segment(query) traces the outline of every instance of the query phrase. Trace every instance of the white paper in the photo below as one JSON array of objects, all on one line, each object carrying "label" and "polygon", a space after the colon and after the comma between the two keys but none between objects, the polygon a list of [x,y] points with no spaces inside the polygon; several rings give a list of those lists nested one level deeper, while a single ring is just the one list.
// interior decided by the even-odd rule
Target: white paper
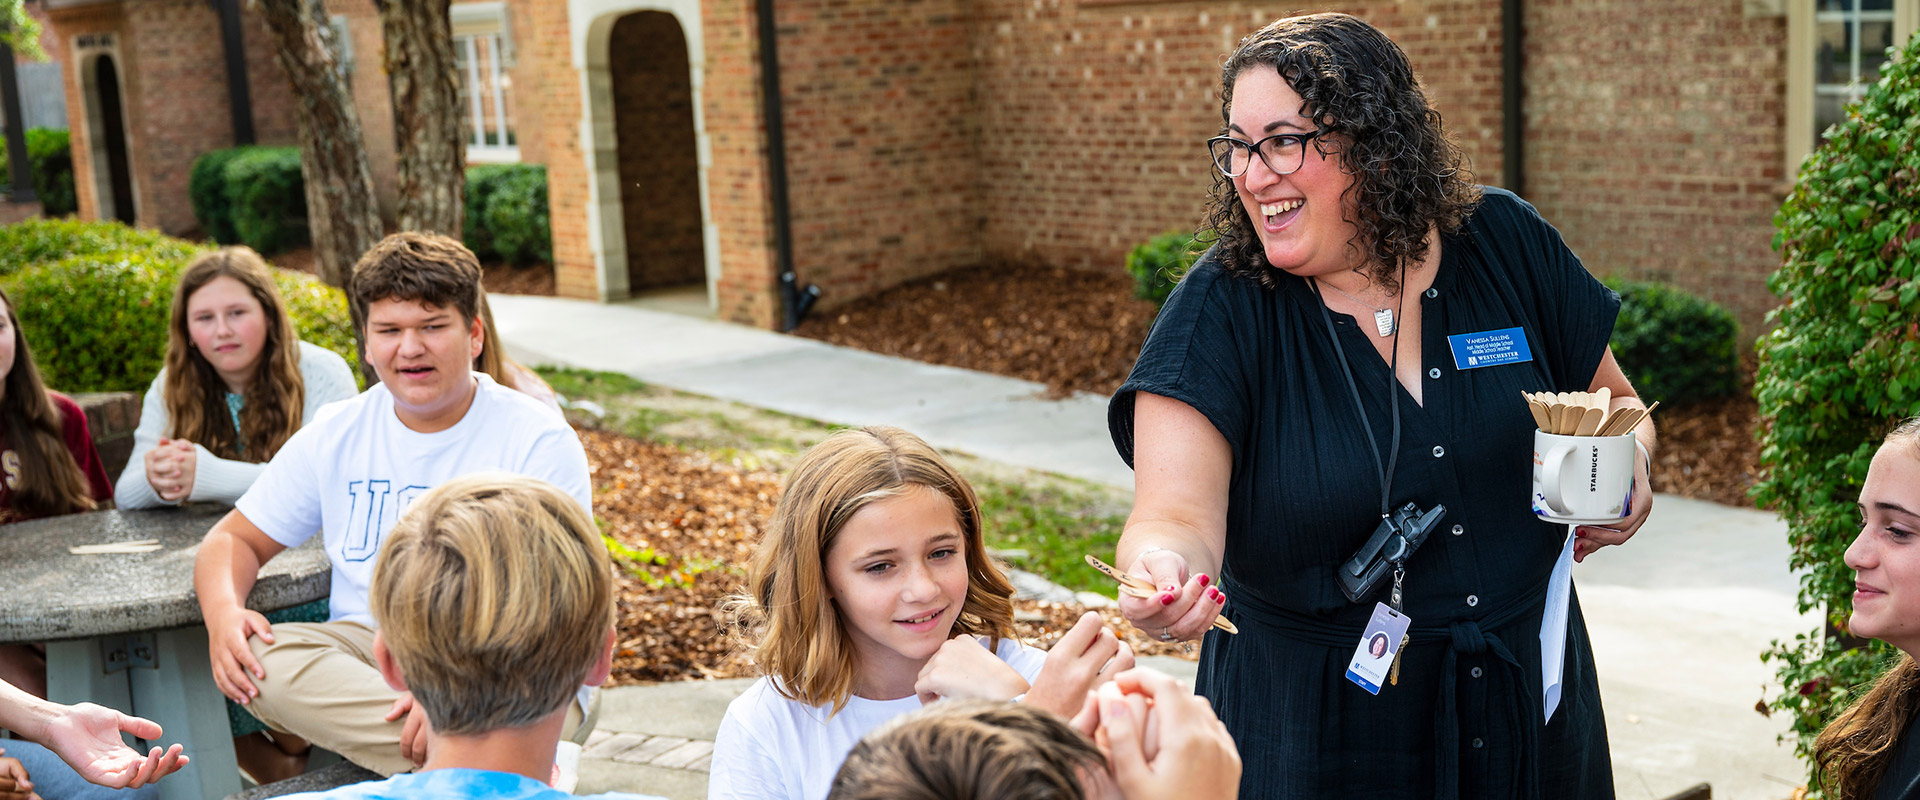
[{"label": "white paper", "polygon": [[1571,588],[1571,571],[1575,545],[1574,526],[1569,525],[1565,543],[1551,575],[1540,632],[1543,686],[1544,724],[1550,720],[1560,700]]}]

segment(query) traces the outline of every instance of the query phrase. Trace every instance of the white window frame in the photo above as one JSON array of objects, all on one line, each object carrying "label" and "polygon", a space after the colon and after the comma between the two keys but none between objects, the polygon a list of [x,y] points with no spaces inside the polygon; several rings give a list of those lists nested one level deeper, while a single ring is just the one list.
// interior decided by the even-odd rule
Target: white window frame
[{"label": "white window frame", "polygon": [[[493,57],[488,60],[494,128],[505,133],[511,131],[506,121],[503,81],[514,62],[513,45],[504,1],[453,3],[449,8],[451,28],[457,60],[463,62],[463,95],[481,84],[475,39],[491,38]],[[468,163],[517,163],[522,159],[517,144],[487,144],[484,140],[487,118],[480,102],[469,103],[470,120],[473,136],[467,143],[466,159]]]},{"label": "white window frame", "polygon": [[[1802,162],[1816,148],[1818,132],[1814,130],[1815,98],[1821,94],[1843,93],[1855,98],[1865,91],[1865,86],[1834,87],[1815,85],[1816,35],[1822,12],[1816,10],[1816,0],[1787,0],[1788,33],[1786,67],[1787,71],[1786,126],[1784,133],[1784,179],[1790,182],[1796,179]],[[1920,0],[1893,0],[1893,47],[1902,47],[1920,28]],[[1885,20],[1884,12],[1863,12]],[[1852,71],[1857,75],[1859,71],[1858,57]],[[1851,12],[1823,12],[1827,14],[1847,14]]]}]

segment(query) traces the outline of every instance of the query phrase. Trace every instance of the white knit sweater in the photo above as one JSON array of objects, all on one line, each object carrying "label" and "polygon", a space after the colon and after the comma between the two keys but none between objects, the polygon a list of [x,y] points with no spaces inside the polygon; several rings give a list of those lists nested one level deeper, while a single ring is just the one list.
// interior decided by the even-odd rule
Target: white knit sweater
[{"label": "white knit sweater", "polygon": [[[146,478],[144,457],[166,433],[172,422],[164,400],[166,371],[164,366],[146,393],[131,455],[114,488],[117,507],[124,509],[154,508],[170,504],[160,498]],[[301,356],[299,367],[306,388],[301,421],[311,420],[322,405],[356,396],[358,389],[350,368],[337,353],[303,341],[299,345]],[[257,479],[265,465],[216,457],[196,442],[195,483],[188,500],[234,503]],[[223,406],[210,413],[228,413]]]}]

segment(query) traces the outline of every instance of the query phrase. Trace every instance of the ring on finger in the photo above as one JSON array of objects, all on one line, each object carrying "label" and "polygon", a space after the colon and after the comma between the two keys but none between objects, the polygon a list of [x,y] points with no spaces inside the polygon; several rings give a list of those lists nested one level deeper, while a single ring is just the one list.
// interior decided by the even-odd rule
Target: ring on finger
[{"label": "ring on finger", "polygon": [[1171,634],[1168,627],[1163,627],[1158,637],[1163,641],[1171,642],[1176,640]]}]

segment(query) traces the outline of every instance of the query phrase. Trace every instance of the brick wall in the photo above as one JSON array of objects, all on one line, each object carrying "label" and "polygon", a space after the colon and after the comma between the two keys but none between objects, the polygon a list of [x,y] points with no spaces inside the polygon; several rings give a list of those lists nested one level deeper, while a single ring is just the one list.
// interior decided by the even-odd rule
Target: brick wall
[{"label": "brick wall", "polygon": [[[86,107],[82,72],[69,56],[63,63],[66,104],[69,116],[71,154],[74,166],[78,216],[83,219],[100,218],[88,125],[85,118]],[[112,34],[120,43],[121,59],[116,65],[124,77],[130,48],[125,44],[126,28],[119,4],[106,4],[52,10],[48,11],[48,23],[53,35],[64,44],[83,34]]]},{"label": "brick wall", "polygon": [[613,27],[609,47],[619,165],[619,189],[622,199],[630,290],[703,282],[705,276],[699,184],[687,42],[678,21],[665,12],[642,12],[621,17]]},{"label": "brick wall", "polygon": [[131,160],[139,211],[138,224],[176,233],[197,228],[187,189],[192,162],[203,152],[231,145],[230,107],[218,17],[203,0],[145,0],[123,4],[127,33],[121,40],[122,52],[129,54],[120,74],[126,90],[132,144]]},{"label": "brick wall", "polygon": [[127,463],[134,443],[133,435],[139,420],[142,404],[142,394],[137,392],[111,392],[107,393],[82,393],[71,396],[87,416],[89,433],[100,456],[110,481],[116,481]]},{"label": "brick wall", "polygon": [[588,230],[589,182],[579,123],[583,112],[581,76],[571,61],[566,3],[547,0],[543,2],[510,2],[509,7],[516,48],[515,87],[519,123],[517,136],[524,162],[538,160],[547,166],[549,205],[557,293],[567,297],[599,298],[598,284]]},{"label": "brick wall", "polygon": [[1777,303],[1763,283],[1779,262],[1770,248],[1771,218],[1782,198],[1785,18],[1746,19],[1741,0],[1678,4],[1652,0],[1532,0],[1527,9],[1527,194],[1595,273],[1669,282],[1734,309],[1748,338],[1760,332],[1765,311]]},{"label": "brick wall", "polygon": [[780,56],[796,273],[824,289],[823,309],[931,272],[980,263],[983,254],[978,193],[978,121],[969,33],[973,3],[957,0],[839,0],[779,3]]},{"label": "brick wall", "polygon": [[[1196,228],[1212,175],[1201,143],[1220,129],[1219,65],[1240,39],[1295,8],[1275,4],[1210,2],[1102,4],[1056,0],[987,0],[974,31],[980,74],[982,211],[987,259],[1118,271],[1130,246],[1164,231]],[[1427,91],[1472,159],[1481,181],[1500,181],[1500,20],[1497,2],[1388,2],[1327,4],[1299,11],[1342,10],[1381,28],[1407,52]]]}]

